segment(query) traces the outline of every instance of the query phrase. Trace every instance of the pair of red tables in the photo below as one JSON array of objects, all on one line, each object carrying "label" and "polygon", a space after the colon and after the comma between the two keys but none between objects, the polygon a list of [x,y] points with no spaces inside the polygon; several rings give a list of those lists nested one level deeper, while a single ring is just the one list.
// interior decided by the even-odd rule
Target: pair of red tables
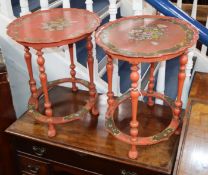
[{"label": "pair of red tables", "polygon": [[[106,114],[106,129],[116,138],[131,145],[128,156],[132,159],[136,159],[138,155],[136,145],[148,145],[157,143],[166,140],[174,133],[176,133],[180,122],[180,116],[182,104],[181,98],[183,86],[185,78],[185,68],[187,61],[187,50],[196,43],[198,36],[198,31],[186,22],[172,17],[156,16],[136,16],[119,19],[108,23],[100,27],[96,33],[96,43],[103,48],[107,55],[107,65],[106,65],[108,81],[108,106]],[[91,35],[98,27],[101,21],[97,15],[91,12],[84,10],[70,8],[72,9],[54,9],[36,12],[16,19],[8,26],[8,35],[20,44],[24,46],[25,52],[24,56],[27,66],[30,79],[29,82],[31,94],[28,107],[28,114],[32,117],[41,122],[48,124],[48,136],[52,137],[56,135],[56,130],[54,125],[68,122],[79,119],[90,112],[94,115],[99,115],[96,105],[97,94],[93,74],[93,64],[94,60],[92,50],[93,45]],[[148,97],[148,105],[153,107],[154,103],[153,98],[158,98],[163,100],[172,110],[173,116],[169,126],[161,132],[155,135],[147,137],[140,137],[138,131],[139,123],[137,119],[138,99],[140,95]],[[59,84],[67,82],[72,82],[72,92],[78,91],[77,83],[81,84],[89,89],[89,99],[82,109],[72,114],[65,116],[53,116],[52,105],[49,98],[48,89]],[[154,91],[154,70],[156,62],[172,59],[180,55],[180,68],[178,78],[178,95],[175,101],[164,95]],[[44,64],[43,49],[47,48],[63,46],[68,44],[70,56],[70,77],[48,82]],[[130,91],[120,97],[116,98],[112,90],[113,59],[117,59],[129,62],[131,65],[131,71],[130,78],[132,82]],[[82,79],[76,78],[76,67],[74,61],[73,44],[85,38],[87,39],[87,45],[88,59],[87,59],[89,74],[89,82]],[[130,98],[132,105],[132,118],[130,124],[130,135],[125,134],[117,128],[114,122],[114,113],[119,104]],[[150,63],[150,71],[149,82],[147,91],[142,91],[138,90],[138,82],[139,78],[138,65],[143,62]],[[41,87],[37,89],[35,80],[33,75],[30,48],[36,49],[37,63],[39,67],[39,75]],[[41,95],[44,95],[44,100],[45,114],[41,114],[38,110],[38,102]]]}]

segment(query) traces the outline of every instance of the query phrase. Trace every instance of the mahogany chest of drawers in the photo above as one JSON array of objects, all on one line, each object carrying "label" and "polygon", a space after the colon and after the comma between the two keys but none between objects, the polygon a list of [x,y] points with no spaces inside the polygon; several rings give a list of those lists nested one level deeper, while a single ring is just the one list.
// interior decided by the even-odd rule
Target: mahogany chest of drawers
[{"label": "mahogany chest of drawers", "polygon": [[[4,131],[10,124],[16,120],[16,117],[13,105],[12,100],[9,83],[7,79],[7,73],[5,65],[2,63],[0,63],[0,149],[0,175],[13,175],[14,173],[14,167],[12,152],[12,147],[9,141],[9,140],[4,132]],[[0,56],[1,58],[1,54]]]},{"label": "mahogany chest of drawers", "polygon": [[[31,174],[36,175],[93,175],[97,174],[104,175],[167,175],[172,174],[173,168],[178,146],[179,136],[174,135],[168,140],[159,144],[148,146],[138,147],[139,155],[138,160],[132,160],[128,158],[127,154],[129,147],[128,145],[119,141],[111,136],[105,129],[104,125],[106,106],[104,95],[100,95],[98,105],[100,113],[99,117],[88,115],[77,121],[72,122],[68,124],[64,124],[56,127],[57,131],[57,136],[50,138],[47,135],[47,125],[39,123],[32,118],[27,112],[9,127],[6,131],[11,137],[12,142],[16,151],[16,157],[18,165],[18,174],[25,175]],[[156,133],[166,127],[170,121],[172,115],[169,108],[156,105],[152,108],[147,107],[144,103],[141,102],[139,111],[141,117],[139,119],[143,128],[139,131],[141,135],[147,136]],[[79,109],[87,98],[88,93],[83,91],[76,93],[72,93],[69,88],[61,87],[56,87],[50,90],[50,98],[52,99],[54,115],[60,114],[64,115]],[[130,120],[131,112],[130,103],[127,101],[119,107],[118,111],[119,117],[115,116],[115,121],[118,127],[125,132],[129,129],[127,124]],[[43,112],[43,102],[41,99],[39,110]]]}]

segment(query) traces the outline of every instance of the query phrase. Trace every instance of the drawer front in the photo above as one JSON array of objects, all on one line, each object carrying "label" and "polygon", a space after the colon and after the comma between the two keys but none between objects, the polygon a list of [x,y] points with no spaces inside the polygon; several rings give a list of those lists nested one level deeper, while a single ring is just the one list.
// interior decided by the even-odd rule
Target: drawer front
[{"label": "drawer front", "polygon": [[15,141],[16,149],[22,152],[28,153],[32,155],[38,156],[38,157],[46,159],[50,161],[51,160],[75,167],[92,172],[99,174],[108,175],[112,174],[119,175],[153,175],[151,174],[158,175],[168,175],[167,173],[163,173],[153,170],[149,169],[145,169],[145,168],[128,164],[117,162],[113,160],[110,158],[102,158],[84,153],[81,153],[77,151],[68,150],[50,145],[37,142],[38,141],[33,141],[17,137]]},{"label": "drawer front", "polygon": [[20,174],[22,175],[26,174],[35,175],[47,175],[48,173],[48,163],[45,163],[45,162],[30,158],[23,155],[17,155],[19,166]]},{"label": "drawer front", "polygon": [[82,169],[76,167],[70,166],[63,164],[58,163],[56,162],[57,163],[52,163],[52,169],[53,175],[64,175],[62,174],[67,175],[101,175],[93,172],[92,172]]}]

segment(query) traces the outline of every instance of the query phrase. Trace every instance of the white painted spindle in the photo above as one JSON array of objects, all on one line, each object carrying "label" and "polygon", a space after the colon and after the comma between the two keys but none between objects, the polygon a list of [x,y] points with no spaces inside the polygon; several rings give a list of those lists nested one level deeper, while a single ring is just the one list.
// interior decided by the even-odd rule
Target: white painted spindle
[{"label": "white painted spindle", "polygon": [[[113,67],[114,65],[113,72],[113,90],[115,95],[119,95],[120,93],[120,78],[118,72],[118,61],[119,60],[115,59],[113,61]],[[109,7],[110,21],[112,21],[116,20],[117,8],[116,0],[109,0]]]},{"label": "white painted spindle", "polygon": [[178,8],[182,8],[182,0],[177,0],[177,6]]},{"label": "white painted spindle", "polygon": [[109,7],[110,21],[116,20],[117,8],[116,0],[109,0]]},{"label": "white painted spindle", "polygon": [[[202,45],[201,53],[204,55],[206,55],[207,51],[207,46],[206,45]],[[206,28],[208,28],[208,15],[207,17],[206,24]]]},{"label": "white painted spindle", "polygon": [[[185,108],[187,104],[188,95],[190,87],[191,81],[191,71],[193,67],[193,62],[194,50],[196,46],[194,46],[188,50],[188,61],[186,66],[186,70],[185,71],[186,75],[183,88],[182,95],[183,108]],[[192,18],[196,19],[197,15],[197,8],[198,0],[194,0],[193,2],[191,16]]]},{"label": "white painted spindle", "polygon": [[14,17],[13,11],[12,7],[11,0],[1,0],[0,3],[0,13],[9,18],[13,19]]},{"label": "white painted spindle", "polygon": [[183,88],[182,96],[183,108],[186,108],[188,97],[190,87],[191,83],[191,71],[193,67],[193,61],[194,51],[195,47],[194,47],[190,49],[189,48],[188,57],[188,61],[186,66],[186,70],[185,71],[186,75]]},{"label": "white painted spindle", "polygon": [[194,0],[193,2],[192,9],[191,17],[195,19],[196,19],[197,13],[197,8],[198,0]]},{"label": "white painted spindle", "polygon": [[70,0],[63,0],[63,8],[70,8]]},{"label": "white painted spindle", "polygon": [[[163,62],[160,62],[158,74],[157,80],[156,91],[162,94],[164,94],[165,88],[165,75],[166,65],[166,61],[161,61]],[[155,100],[156,104],[161,104],[162,106],[164,102],[162,100],[158,99]]]},{"label": "white painted spindle", "polygon": [[144,5],[144,1],[142,0],[133,0],[132,4],[133,14],[136,15],[142,15],[143,13]]},{"label": "white painted spindle", "polygon": [[40,0],[40,4],[41,10],[45,10],[49,9],[49,4],[48,0]]},{"label": "white painted spindle", "polygon": [[86,7],[86,9],[92,12],[93,12],[93,0],[87,0],[85,1]]},{"label": "white painted spindle", "polygon": [[30,13],[29,9],[29,5],[28,0],[20,0],[20,5],[21,11],[20,16],[22,16]]},{"label": "white painted spindle", "polygon": [[[188,95],[190,87],[191,81],[191,71],[193,67],[193,62],[194,50],[196,46],[194,46],[188,50],[188,61],[186,66],[186,70],[185,71],[186,75],[183,88],[182,95],[183,108],[185,108],[187,104]],[[197,8],[198,0],[194,0],[193,2],[191,16],[192,18],[196,19],[197,15]]]}]

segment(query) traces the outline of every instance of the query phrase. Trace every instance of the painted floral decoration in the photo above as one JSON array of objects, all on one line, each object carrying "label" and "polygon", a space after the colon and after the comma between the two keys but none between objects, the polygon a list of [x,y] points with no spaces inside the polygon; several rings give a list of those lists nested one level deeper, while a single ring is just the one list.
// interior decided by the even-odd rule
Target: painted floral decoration
[{"label": "painted floral decoration", "polygon": [[129,33],[129,38],[135,40],[141,41],[142,40],[150,40],[154,39],[156,40],[160,38],[160,37],[164,35],[164,30],[167,26],[160,24],[152,26],[144,26],[132,29]]},{"label": "painted floral decoration", "polygon": [[76,23],[78,21],[70,21],[63,18],[57,18],[59,19],[55,19],[55,20],[43,23],[42,24],[42,29],[46,30],[51,31],[63,30],[64,28],[69,27],[72,23]]}]

